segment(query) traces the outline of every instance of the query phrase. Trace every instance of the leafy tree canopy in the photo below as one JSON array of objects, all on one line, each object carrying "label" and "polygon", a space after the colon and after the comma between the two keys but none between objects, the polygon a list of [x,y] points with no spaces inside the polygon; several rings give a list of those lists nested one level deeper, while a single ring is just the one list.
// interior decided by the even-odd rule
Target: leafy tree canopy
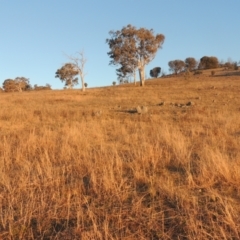
[{"label": "leafy tree canopy", "polygon": [[161,71],[161,68],[160,67],[156,67],[151,70],[150,71],[150,75],[152,78],[156,78],[160,75]]},{"label": "leafy tree canopy", "polygon": [[132,25],[128,25],[124,27],[119,31],[110,31],[109,34],[112,37],[106,40],[110,48],[110,52],[107,52],[111,59],[110,64],[123,66],[117,71],[124,74],[129,73],[133,73],[138,67],[140,78],[140,85],[143,86],[145,81],[145,67],[149,62],[153,60],[155,56],[158,49],[162,47],[165,37],[163,34],[154,35],[154,32],[151,28],[150,30],[143,28],[138,29]]},{"label": "leafy tree canopy", "polygon": [[6,79],[3,83],[3,88],[5,92],[19,92],[26,91],[31,89],[31,86],[28,79],[24,77],[17,77],[14,79]]},{"label": "leafy tree canopy", "polygon": [[185,66],[185,65],[184,61],[180,60],[172,60],[174,61],[169,61],[168,66],[169,64],[170,71],[175,72],[173,73],[177,74],[184,70]]},{"label": "leafy tree canopy", "polygon": [[67,63],[55,72],[56,76],[55,77],[60,79],[63,82],[65,82],[65,86],[70,89],[74,87],[73,86],[78,84],[78,78],[74,76],[78,75],[79,71],[78,70],[75,66],[75,65],[71,63]]},{"label": "leafy tree canopy", "polygon": [[185,59],[185,65],[186,69],[189,69],[187,70],[192,71],[197,68],[197,65],[198,63],[195,58],[191,57],[189,57]]},{"label": "leafy tree canopy", "polygon": [[209,69],[218,68],[219,64],[219,62],[217,58],[212,56],[212,57],[205,56],[201,58],[200,61],[198,68],[201,69]]}]

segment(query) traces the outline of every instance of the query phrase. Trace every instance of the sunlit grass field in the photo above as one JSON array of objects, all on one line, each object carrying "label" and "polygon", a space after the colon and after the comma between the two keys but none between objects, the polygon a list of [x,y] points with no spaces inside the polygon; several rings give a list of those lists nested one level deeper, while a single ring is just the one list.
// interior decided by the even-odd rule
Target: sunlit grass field
[{"label": "sunlit grass field", "polygon": [[[0,93],[0,239],[155,239],[240,239],[240,77],[238,73],[221,76],[221,72],[217,72],[215,76],[211,76],[210,71],[198,76],[163,78],[147,80],[144,88],[130,84],[103,88],[87,89],[86,93],[79,90],[72,90],[13,93]],[[149,112],[139,115],[135,110],[137,106],[146,106]],[[191,102],[190,106],[184,105]]]}]

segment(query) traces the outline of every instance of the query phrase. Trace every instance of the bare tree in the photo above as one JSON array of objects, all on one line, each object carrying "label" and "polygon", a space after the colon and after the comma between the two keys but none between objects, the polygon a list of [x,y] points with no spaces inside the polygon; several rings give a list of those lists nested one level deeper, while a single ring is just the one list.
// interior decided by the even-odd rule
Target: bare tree
[{"label": "bare tree", "polygon": [[86,60],[85,56],[83,49],[81,52],[77,52],[78,57],[76,56],[77,57],[67,55],[67,57],[71,60],[73,65],[74,65],[76,72],[77,70],[80,77],[82,85],[82,91],[85,91],[85,87],[86,88],[84,83],[85,77],[87,73],[84,72],[85,65],[87,61],[87,58]]},{"label": "bare tree", "polygon": [[[137,68],[138,68],[139,72],[140,80],[140,86],[144,86],[145,82],[145,67],[149,62],[153,60],[155,56],[158,49],[161,48],[163,43],[165,39],[165,35],[161,34],[154,35],[154,31],[143,28],[137,29],[130,25],[126,25],[128,26],[124,27],[119,31],[109,31],[111,38],[106,40],[111,50],[108,54],[112,60],[111,59],[110,64],[117,65],[121,64],[129,69]],[[134,68],[129,68],[129,66],[133,67]]]}]

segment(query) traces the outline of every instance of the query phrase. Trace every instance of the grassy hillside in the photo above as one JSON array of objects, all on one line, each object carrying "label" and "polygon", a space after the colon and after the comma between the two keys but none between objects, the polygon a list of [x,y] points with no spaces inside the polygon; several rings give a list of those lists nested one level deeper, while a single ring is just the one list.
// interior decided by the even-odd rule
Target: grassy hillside
[{"label": "grassy hillside", "polygon": [[[219,70],[213,78],[206,72],[202,75],[192,76],[187,80],[183,77],[148,80],[144,89],[130,84],[120,86],[92,89],[83,92],[75,90],[15,93],[0,93],[0,239],[224,239],[240,239],[240,83],[239,72],[224,77]],[[146,106],[149,111],[144,114],[136,113],[136,106]]]}]

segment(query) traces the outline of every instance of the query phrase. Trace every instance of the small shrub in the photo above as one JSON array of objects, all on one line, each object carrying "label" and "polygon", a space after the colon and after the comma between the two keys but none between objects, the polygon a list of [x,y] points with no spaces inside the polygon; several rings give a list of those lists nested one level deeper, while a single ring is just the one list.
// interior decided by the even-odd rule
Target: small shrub
[{"label": "small shrub", "polygon": [[114,87],[116,84],[116,82],[114,81],[112,83]]},{"label": "small shrub", "polygon": [[199,75],[203,73],[203,72],[199,70],[195,70],[197,71],[194,71],[194,75]]},{"label": "small shrub", "polygon": [[35,86],[34,89],[36,91],[48,90],[52,90],[51,87],[45,86]]},{"label": "small shrub", "polygon": [[211,76],[214,76],[215,75],[215,71],[211,71]]}]

